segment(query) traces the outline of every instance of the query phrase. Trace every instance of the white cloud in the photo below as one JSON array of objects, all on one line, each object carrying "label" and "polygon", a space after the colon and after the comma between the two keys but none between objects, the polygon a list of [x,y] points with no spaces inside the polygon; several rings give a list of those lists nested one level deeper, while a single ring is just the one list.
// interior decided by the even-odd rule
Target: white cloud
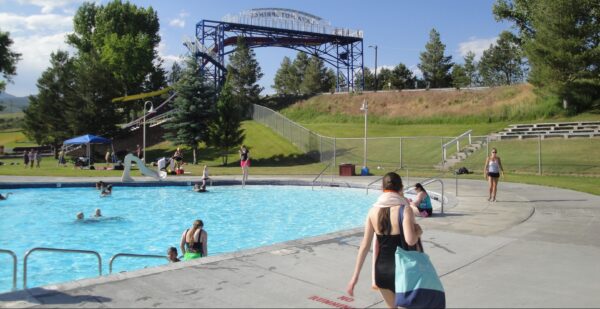
[{"label": "white cloud", "polygon": [[424,77],[423,76],[422,72],[418,67],[417,65],[412,65],[414,66],[409,67],[409,71],[410,70],[412,71],[414,76],[420,78]]},{"label": "white cloud", "polygon": [[158,48],[157,47],[158,54],[164,61],[163,65],[162,66],[165,70],[170,71],[172,66],[174,62],[179,62],[180,64],[183,60],[183,57],[181,56],[169,54],[166,53],[166,44],[162,42],[160,42]]},{"label": "white cloud", "polygon": [[476,55],[475,59],[479,59],[482,55],[484,51],[490,47],[490,45],[495,44],[498,38],[498,37],[489,38],[485,39],[478,39],[474,37],[470,37],[468,41],[459,43],[459,47],[458,50],[461,56],[465,56],[470,50]]},{"label": "white cloud", "polygon": [[62,8],[70,6],[74,4],[82,3],[85,0],[17,0],[21,4],[32,5],[36,6],[41,7],[41,12],[45,14],[50,13],[57,8]]},{"label": "white cloud", "polygon": [[175,27],[184,28],[185,26],[185,20],[177,18],[173,19],[172,18],[169,22],[169,25]]},{"label": "white cloud", "polygon": [[185,12],[186,11],[182,11],[178,14],[178,18],[174,18],[169,21],[169,25],[175,27],[184,28],[186,23],[185,20],[188,15],[189,17],[189,13]]},{"label": "white cloud", "polygon": [[0,13],[0,26],[3,30],[11,32],[11,35],[19,35],[23,33],[39,32],[64,31],[70,30],[72,28],[73,16],[50,14],[31,15],[26,16],[8,13]]},{"label": "white cloud", "polygon": [[60,49],[68,51],[73,51],[65,42],[65,36],[70,32],[63,32],[45,36],[41,35],[21,36],[17,36],[13,37],[14,43],[13,47],[14,51],[22,54],[21,59],[17,64],[17,75],[13,78],[14,84],[7,85],[7,92],[19,96],[29,95],[37,92],[36,83],[41,74],[49,65],[50,54]]}]

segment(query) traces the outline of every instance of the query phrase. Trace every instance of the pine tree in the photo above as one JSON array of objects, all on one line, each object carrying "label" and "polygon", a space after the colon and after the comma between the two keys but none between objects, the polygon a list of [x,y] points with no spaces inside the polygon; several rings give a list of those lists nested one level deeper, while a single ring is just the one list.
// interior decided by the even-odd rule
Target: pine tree
[{"label": "pine tree", "polygon": [[451,77],[449,72],[453,64],[451,61],[452,57],[444,55],[446,46],[441,42],[439,33],[434,28],[430,32],[430,38],[425,47],[426,50],[420,54],[420,64],[418,64],[419,69],[421,70],[425,81],[429,83],[429,87],[434,88],[440,88],[449,86],[451,83]]},{"label": "pine tree", "polygon": [[523,64],[521,48],[517,45],[514,37],[510,32],[504,31],[500,35],[495,45],[491,45],[488,49],[484,51],[479,64],[479,69],[483,82],[486,86],[509,85],[522,80],[523,78]]},{"label": "pine tree", "polygon": [[260,94],[263,88],[259,86],[257,82],[263,75],[256,59],[254,51],[248,48],[244,38],[240,36],[238,38],[235,52],[231,54],[227,68],[228,72],[232,72],[231,84],[234,95],[238,97],[238,101],[242,106],[244,115],[247,116],[252,105],[260,102]]},{"label": "pine tree", "polygon": [[315,56],[311,56],[309,60],[308,65],[305,70],[303,75],[303,79],[300,85],[300,89],[301,93],[306,95],[310,95],[329,90],[331,84],[325,84],[328,82],[327,71],[322,60]]},{"label": "pine tree", "polygon": [[363,77],[364,73],[364,91],[370,91],[374,90],[375,82],[374,74],[371,72],[369,68],[365,67],[363,70],[363,73],[360,73],[355,74],[355,87],[357,88],[361,85]]},{"label": "pine tree", "polygon": [[56,150],[60,144],[65,140],[73,136],[74,131],[70,125],[71,121],[67,117],[67,112],[70,107],[69,103],[74,97],[73,87],[75,76],[75,69],[73,61],[69,56],[67,52],[62,51],[52,52],[50,59],[50,67],[44,71],[37,82],[38,94],[29,97],[29,105],[24,111],[24,117],[23,128],[26,136],[33,140],[40,145],[53,145]]},{"label": "pine tree", "polygon": [[455,64],[453,67],[452,74],[452,85],[458,90],[465,87],[469,85],[469,78],[466,73],[466,71],[463,66],[459,64]]},{"label": "pine tree", "polygon": [[391,81],[392,85],[392,88],[399,90],[406,89],[411,89],[415,87],[414,84],[416,79],[413,75],[412,71],[407,68],[404,64],[400,63],[401,64],[396,65],[392,71]]},{"label": "pine tree", "polygon": [[468,51],[464,58],[464,69],[469,81],[468,86],[472,87],[479,84],[478,68],[478,64],[475,60],[475,56],[477,56],[472,51]]},{"label": "pine tree", "polygon": [[531,68],[529,75],[529,81],[539,89],[538,93],[545,95],[549,94],[558,97],[557,104],[565,104],[571,106],[573,110],[578,112],[590,109],[600,109],[600,56],[599,50],[600,16],[600,8],[597,0],[580,0],[576,1],[562,0],[547,1],[537,0],[498,0],[494,6],[494,14],[497,20],[508,20],[513,22],[518,31],[518,41],[522,46]]},{"label": "pine tree", "polygon": [[216,107],[216,116],[210,127],[210,145],[217,147],[221,150],[222,161],[223,165],[227,165],[228,161],[228,155],[233,147],[241,144],[245,137],[244,132],[241,128],[242,112],[241,105],[236,100],[231,83],[231,72],[229,72],[225,83],[221,91]]},{"label": "pine tree", "polygon": [[193,164],[197,164],[197,150],[200,142],[209,143],[209,127],[211,122],[215,115],[214,88],[206,83],[203,76],[199,73],[199,66],[193,57],[188,57],[185,63],[185,67],[178,82],[173,86],[178,95],[174,102],[174,112],[172,120],[165,125],[167,130],[166,138],[176,144],[183,144],[191,148],[193,153]]},{"label": "pine tree", "polygon": [[179,65],[175,60],[172,65],[171,70],[169,73],[168,78],[168,84],[170,85],[174,85],[179,79],[180,78],[182,69],[180,65]]},{"label": "pine tree", "polygon": [[280,67],[276,73],[274,80],[274,86],[272,86],[276,91],[278,95],[290,96],[294,96],[300,94],[299,84],[300,86],[300,77],[296,68],[288,57],[284,57]]}]

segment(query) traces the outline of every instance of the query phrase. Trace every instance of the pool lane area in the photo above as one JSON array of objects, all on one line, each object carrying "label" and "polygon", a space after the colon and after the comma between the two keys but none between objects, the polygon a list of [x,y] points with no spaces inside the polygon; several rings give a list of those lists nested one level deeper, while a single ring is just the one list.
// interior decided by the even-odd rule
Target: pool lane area
[{"label": "pool lane area", "polygon": [[[599,288],[600,268],[596,265],[600,255],[599,225],[595,224],[600,216],[600,197],[574,191],[528,185],[502,183],[496,204],[485,202],[486,183],[482,181],[460,180],[458,197],[450,196],[445,214],[416,220],[424,228],[423,243],[445,285],[449,307],[566,307],[596,306],[600,301],[600,296],[595,293]],[[308,237],[267,246],[216,255],[203,259],[116,274],[95,279],[86,279],[64,284],[0,294],[0,307],[82,307],[303,307],[340,308],[381,306],[381,296],[370,288],[370,257],[365,263],[354,297],[345,296],[345,287],[351,275],[362,233],[361,227],[313,237]],[[368,182],[367,178],[353,177],[357,186]]]},{"label": "pool lane area", "polygon": [[[238,186],[214,186],[204,193],[193,192],[189,186],[133,187],[115,185],[111,197],[99,197],[99,191],[91,187],[31,188],[11,189],[12,195],[0,205],[0,248],[8,249],[23,257],[29,249],[40,247],[97,251],[101,255],[105,272],[109,269],[108,262],[112,255],[119,253],[154,255],[165,255],[166,249],[172,246],[179,249],[182,232],[190,226],[195,219],[201,219],[209,236],[208,247],[209,255],[216,255],[355,228],[363,224],[364,214],[377,198],[374,194],[366,195],[364,189],[329,187],[313,189],[307,186],[257,185],[244,187]],[[97,259],[94,255],[70,254],[51,252],[35,252],[29,256],[27,286],[32,287],[98,276]],[[114,263],[113,271],[118,272],[165,264],[165,260],[122,257]],[[0,292],[10,290],[12,278],[9,267],[0,269]],[[82,220],[77,220],[75,215],[81,211],[86,217]],[[101,209],[102,217],[93,217],[96,209]],[[23,260],[17,267],[23,270]]]}]

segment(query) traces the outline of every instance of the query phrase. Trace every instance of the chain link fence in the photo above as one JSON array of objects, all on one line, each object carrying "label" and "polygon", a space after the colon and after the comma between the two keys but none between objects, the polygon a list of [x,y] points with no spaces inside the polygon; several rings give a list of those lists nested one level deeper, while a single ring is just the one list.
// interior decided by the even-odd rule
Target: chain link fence
[{"label": "chain link fence", "polygon": [[[488,136],[477,136],[465,135],[461,138],[433,136],[405,137],[372,137],[366,139],[366,152],[364,138],[337,138],[320,135],[288,119],[279,113],[260,105],[254,105],[252,119],[269,127],[318,162],[331,163],[333,167],[345,163],[363,166],[366,156],[366,164],[371,170],[376,169],[394,170],[398,168],[425,171],[456,170],[461,167],[465,167],[469,170],[478,173],[482,172],[486,157],[493,148],[497,148],[505,170],[510,173],[557,175],[600,175],[600,156],[595,154],[600,148],[600,138],[575,138],[567,139],[559,138],[545,139],[537,138],[518,140],[490,140]],[[459,161],[451,159],[460,157]],[[444,161],[444,148],[446,152]]]}]

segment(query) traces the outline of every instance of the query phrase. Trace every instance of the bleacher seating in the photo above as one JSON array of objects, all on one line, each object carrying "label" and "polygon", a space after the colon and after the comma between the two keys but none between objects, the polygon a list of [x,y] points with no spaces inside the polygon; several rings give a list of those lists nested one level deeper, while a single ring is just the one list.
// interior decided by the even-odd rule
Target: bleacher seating
[{"label": "bleacher seating", "polygon": [[538,138],[538,136],[542,138],[565,138],[586,137],[591,138],[596,137],[600,137],[600,121],[584,121],[580,122],[545,123],[531,124],[513,124],[499,133],[493,134],[490,136],[494,139],[500,140],[505,139],[513,139]]}]

